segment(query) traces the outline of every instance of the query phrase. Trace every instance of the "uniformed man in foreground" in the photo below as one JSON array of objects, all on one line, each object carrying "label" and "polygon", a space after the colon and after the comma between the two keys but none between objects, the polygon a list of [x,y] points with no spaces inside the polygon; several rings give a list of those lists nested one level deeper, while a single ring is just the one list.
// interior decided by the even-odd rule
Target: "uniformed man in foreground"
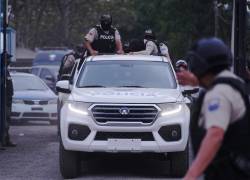
[{"label": "uniformed man in foreground", "polygon": [[88,55],[108,54],[114,54],[112,53],[123,54],[123,49],[121,39],[121,37],[117,29],[112,26],[112,19],[111,15],[107,14],[105,14],[100,17],[100,25],[97,25],[91,29],[85,37],[85,39],[84,44],[88,51]]},{"label": "uniformed man in foreground", "polygon": [[244,82],[229,70],[232,63],[232,58],[229,48],[219,39],[213,38],[199,40],[187,55],[187,59],[190,65],[190,71],[182,71],[176,74],[180,83],[184,85],[199,85],[204,87],[204,92],[201,93],[193,108],[191,124],[191,139],[195,158],[184,178],[186,180],[199,178],[204,173],[205,179],[222,180],[235,180],[250,179],[250,165],[249,156],[250,152],[249,115],[249,99],[246,91]]}]

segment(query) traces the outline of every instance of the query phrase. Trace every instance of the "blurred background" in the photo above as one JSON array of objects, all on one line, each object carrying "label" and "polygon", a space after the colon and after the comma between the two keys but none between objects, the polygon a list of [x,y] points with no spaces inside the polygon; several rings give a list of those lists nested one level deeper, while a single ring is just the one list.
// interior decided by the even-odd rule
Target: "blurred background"
[{"label": "blurred background", "polygon": [[90,28],[98,23],[99,18],[102,13],[109,13],[113,15],[114,26],[118,28],[121,34],[124,43],[132,38],[142,38],[144,30],[148,27],[152,28],[156,32],[157,38],[161,41],[167,41],[172,58],[175,59],[182,58],[187,49],[191,45],[193,41],[201,37],[208,36],[219,36],[229,43],[231,38],[232,1],[228,0],[213,1],[211,0],[153,0],[61,0],[51,0],[47,1],[43,0],[9,0],[9,3],[12,7],[12,12],[14,16],[9,24],[17,31],[17,47],[34,50],[39,47],[64,46],[71,48],[78,44],[83,42],[83,37]]}]

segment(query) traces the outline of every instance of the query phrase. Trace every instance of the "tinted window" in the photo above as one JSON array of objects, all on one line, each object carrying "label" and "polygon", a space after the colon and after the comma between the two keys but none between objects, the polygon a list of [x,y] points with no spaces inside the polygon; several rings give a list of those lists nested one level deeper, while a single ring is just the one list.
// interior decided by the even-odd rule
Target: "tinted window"
[{"label": "tinted window", "polygon": [[38,75],[39,69],[37,68],[32,68],[32,74],[37,75]]},{"label": "tinted window", "polygon": [[119,60],[115,61],[87,62],[85,66],[82,70],[77,83],[77,87],[95,86],[116,87],[130,87],[136,86],[134,87],[157,88],[168,88],[172,89],[177,87],[176,82],[171,68],[169,63],[163,62],[139,61],[122,61]]},{"label": "tinted window", "polygon": [[40,74],[40,78],[45,79],[47,75],[48,76],[52,76],[51,72],[47,69],[42,69]]},{"label": "tinted window", "polygon": [[15,91],[32,90],[46,90],[48,89],[46,85],[38,78],[33,76],[20,76],[22,75],[14,76],[16,75],[12,76],[14,89]]}]

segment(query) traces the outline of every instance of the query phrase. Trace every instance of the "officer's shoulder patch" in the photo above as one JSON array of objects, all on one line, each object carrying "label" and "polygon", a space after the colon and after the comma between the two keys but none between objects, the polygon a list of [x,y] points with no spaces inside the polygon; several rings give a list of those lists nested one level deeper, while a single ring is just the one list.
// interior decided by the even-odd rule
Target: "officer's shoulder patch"
[{"label": "officer's shoulder patch", "polygon": [[220,106],[220,100],[217,98],[213,98],[215,99],[211,99],[208,103],[208,111],[210,111],[210,112],[218,110]]}]

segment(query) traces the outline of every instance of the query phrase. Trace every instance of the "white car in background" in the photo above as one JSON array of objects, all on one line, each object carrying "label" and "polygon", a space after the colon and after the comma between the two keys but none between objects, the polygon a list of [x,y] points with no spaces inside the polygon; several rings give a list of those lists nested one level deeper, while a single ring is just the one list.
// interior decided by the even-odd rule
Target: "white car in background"
[{"label": "white car in background", "polygon": [[78,176],[80,165],[80,152],[85,153],[105,152],[108,153],[154,153],[169,158],[171,165],[170,173],[174,176],[183,176],[188,168],[188,146],[190,115],[190,111],[187,105],[190,101],[184,97],[180,88],[177,82],[174,70],[171,64],[165,57],[155,56],[113,55],[101,55],[87,58],[81,68],[79,73],[69,81],[65,80],[57,82],[57,91],[64,93],[68,93],[68,98],[63,102],[60,111],[60,167],[61,173],[64,178],[73,178]]},{"label": "white car in background", "polygon": [[20,121],[18,122],[29,121],[34,121],[38,120],[41,121],[48,121],[52,124],[57,124],[57,97],[51,89],[38,77],[32,74],[22,73],[11,73],[14,89],[14,93],[12,103],[12,108],[11,119]]}]

